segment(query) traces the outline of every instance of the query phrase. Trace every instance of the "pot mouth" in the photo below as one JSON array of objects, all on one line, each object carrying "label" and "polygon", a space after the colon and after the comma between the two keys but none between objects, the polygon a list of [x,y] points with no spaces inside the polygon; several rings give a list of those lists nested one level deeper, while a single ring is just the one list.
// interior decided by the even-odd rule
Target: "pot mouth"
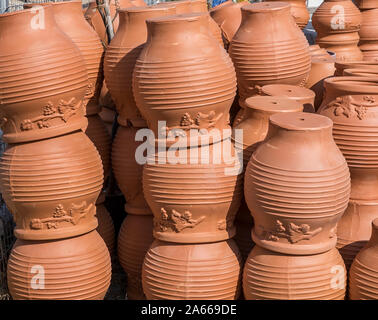
[{"label": "pot mouth", "polygon": [[293,85],[279,84],[269,84],[271,85],[266,85],[261,88],[262,92],[271,96],[278,96],[289,97],[293,99],[311,98],[315,98],[315,93],[311,90],[306,88]]},{"label": "pot mouth", "polygon": [[316,56],[311,57],[311,63],[330,63],[334,64],[335,62],[334,58],[331,56],[322,55]]},{"label": "pot mouth", "polygon": [[174,15],[157,17],[149,19],[146,20],[149,22],[162,24],[167,23],[172,23],[178,21],[188,21],[188,22],[201,20],[205,15],[206,17],[207,13],[199,12],[194,13],[178,14]]},{"label": "pot mouth", "polygon": [[220,4],[215,7],[214,7],[209,10],[209,13],[212,13],[220,11],[224,8],[233,7],[237,7],[235,3],[228,1],[226,1]]},{"label": "pot mouth", "polygon": [[374,94],[378,94],[378,76],[339,76],[337,77],[332,77],[324,79],[324,87],[331,87],[329,86],[335,87],[338,89],[349,91],[351,93],[356,93],[360,92],[361,94],[368,93]]},{"label": "pot mouth", "polygon": [[268,96],[254,96],[246,99],[244,103],[244,107],[256,110],[265,111],[273,113],[284,112],[302,112],[303,108],[302,104],[292,99],[286,97]]},{"label": "pot mouth", "polygon": [[271,116],[270,117],[270,123],[271,123],[281,128],[287,129],[293,131],[315,131],[332,128],[333,122],[328,117],[321,115],[312,113],[296,112],[295,113],[291,112],[292,113],[277,113]]},{"label": "pot mouth", "polygon": [[275,2],[265,2],[253,3],[242,6],[241,9],[243,11],[253,12],[255,13],[262,12],[266,12],[279,11],[285,9],[290,9],[290,4],[285,2],[273,1]]}]

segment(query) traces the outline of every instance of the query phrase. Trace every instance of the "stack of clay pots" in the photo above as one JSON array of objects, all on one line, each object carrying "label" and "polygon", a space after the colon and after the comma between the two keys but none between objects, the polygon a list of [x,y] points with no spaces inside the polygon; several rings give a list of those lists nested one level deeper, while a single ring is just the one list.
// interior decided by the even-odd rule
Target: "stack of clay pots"
[{"label": "stack of clay pots", "polygon": [[235,72],[231,59],[210,32],[208,13],[191,13],[147,20],[148,37],[134,67],[133,90],[136,105],[148,123],[150,146],[153,152],[148,152],[147,161],[143,169],[143,189],[145,198],[154,216],[153,234],[155,239],[145,258],[142,273],[143,289],[147,299],[235,299],[239,296],[240,256],[237,246],[231,238],[236,234],[233,221],[242,196],[240,165],[230,138],[231,131],[228,125],[229,110],[235,96],[236,86]]},{"label": "stack of clay pots", "polygon": [[[239,104],[243,109],[245,99],[251,96],[260,94],[260,90],[261,86],[269,84],[289,84],[299,86],[305,86],[308,77],[311,65],[309,46],[307,41],[304,35],[296,24],[290,13],[290,4],[281,2],[264,2],[245,5],[241,8],[242,14],[242,21],[240,27],[232,39],[229,50],[230,55],[234,63],[237,75],[239,96]],[[243,111],[236,117],[236,121],[240,121]]]},{"label": "stack of clay pots", "polygon": [[244,187],[245,199],[255,221],[252,236],[256,245],[249,255],[244,268],[243,288],[246,299],[345,299],[346,271],[342,258],[336,248],[336,226],[347,206],[350,189],[350,180],[348,168],[345,159],[333,140],[332,133],[332,121],[326,117],[311,113],[287,112],[270,115],[268,135],[251,156],[246,170]]},{"label": "stack of clay pots", "polygon": [[378,5],[377,1],[367,0],[361,0],[356,2],[361,12],[362,16],[362,20],[361,27],[359,33],[360,37],[360,41],[359,46],[363,54],[363,59],[367,61],[378,61]]},{"label": "stack of clay pots", "polygon": [[339,222],[337,231],[338,241],[337,246],[341,253],[348,269],[357,254],[370,238],[372,221],[378,217],[377,211],[378,201],[377,192],[378,170],[378,160],[375,152],[377,148],[377,130],[378,94],[377,77],[370,77],[347,76],[343,77],[334,77],[324,80],[325,96],[319,112],[332,119],[334,124],[333,133],[335,141],[346,159],[351,173],[351,193],[348,208]]},{"label": "stack of clay pots", "polygon": [[[97,232],[96,201],[103,186],[103,169],[100,155],[95,146],[83,131],[87,128],[89,109],[95,108],[98,71],[103,48],[91,48],[95,40],[86,38],[84,46],[80,49],[79,38],[70,37],[70,28],[77,26],[75,21],[69,26],[58,23],[64,7],[73,9],[69,17],[76,21],[76,8],[81,15],[81,2],[69,2],[35,9],[29,9],[0,15],[0,60],[1,122],[4,140],[8,145],[1,159],[0,172],[0,182],[2,195],[16,222],[15,234],[18,239],[13,247],[8,266],[8,286],[13,299],[103,299],[110,282],[111,269],[109,252],[104,242]],[[89,60],[83,48],[94,53]]]},{"label": "stack of clay pots", "polygon": [[104,64],[106,84],[117,109],[119,127],[113,143],[112,152],[112,167],[119,187],[126,199],[125,210],[128,214],[121,227],[118,242],[118,255],[120,262],[128,277],[127,295],[129,299],[144,299],[141,281],[141,270],[144,257],[153,240],[152,234],[153,216],[143,196],[142,183],[142,175],[143,163],[138,163],[135,157],[137,149],[142,142],[136,141],[137,131],[147,127],[146,121],[142,118],[135,103],[132,88],[132,75],[135,64],[147,38],[147,32],[146,19],[162,16],[173,15],[177,12],[174,6],[163,5],[150,7],[133,7],[118,9],[119,27],[117,32],[108,47],[106,52]]},{"label": "stack of clay pots", "polygon": [[361,13],[351,0],[326,0],[317,8],[312,17],[312,24],[317,33],[316,43],[321,47],[333,52],[336,54],[336,59],[340,61],[345,61],[362,60],[363,56],[361,51],[358,46],[359,40],[359,32],[361,24]]}]

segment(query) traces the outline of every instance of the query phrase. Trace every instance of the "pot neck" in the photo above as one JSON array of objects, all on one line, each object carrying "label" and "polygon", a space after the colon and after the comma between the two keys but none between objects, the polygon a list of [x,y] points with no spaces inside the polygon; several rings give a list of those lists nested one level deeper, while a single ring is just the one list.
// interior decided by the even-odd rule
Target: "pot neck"
[{"label": "pot neck", "polygon": [[202,13],[208,13],[207,2],[206,0],[192,0],[191,3],[191,11],[197,13],[201,12]]},{"label": "pot neck", "polygon": [[141,42],[145,42],[147,38],[147,31],[146,20],[149,19],[162,16],[173,15],[175,14],[175,8],[173,7],[155,6],[157,7],[134,7],[122,9],[118,9],[119,17],[119,30],[126,30],[131,33],[137,33],[141,40]]},{"label": "pot neck", "polygon": [[82,2],[80,1],[66,1],[62,2],[57,2],[53,4],[54,12],[56,19],[63,22],[73,20],[84,21],[84,18],[82,12]]},{"label": "pot neck", "polygon": [[147,21],[148,38],[146,42],[155,41],[162,41],[166,44],[173,43],[181,43],[187,39],[192,34],[202,34],[208,37],[209,33],[208,29],[209,19],[207,15],[203,13],[192,13],[190,14],[178,15],[167,17],[161,17],[152,19]]}]

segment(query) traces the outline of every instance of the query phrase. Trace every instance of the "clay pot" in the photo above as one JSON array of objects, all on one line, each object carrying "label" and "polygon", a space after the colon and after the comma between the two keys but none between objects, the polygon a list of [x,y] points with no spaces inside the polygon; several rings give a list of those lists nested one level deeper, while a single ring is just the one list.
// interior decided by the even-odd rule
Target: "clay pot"
[{"label": "clay pot", "polygon": [[111,138],[104,123],[99,115],[95,114],[87,117],[88,121],[88,125],[85,131],[86,134],[95,146],[100,155],[102,162],[104,173],[104,181],[108,177],[110,170],[110,156],[111,142]]},{"label": "clay pot", "polygon": [[105,79],[104,79],[101,90],[99,100],[99,105],[102,107],[106,106],[108,108],[113,110],[117,110],[116,109],[115,105],[111,97],[108,89],[106,85]]},{"label": "clay pot", "polygon": [[[84,97],[87,84],[87,74],[82,56],[77,48],[72,42],[59,28],[56,24],[52,6],[44,6],[43,11],[45,28],[32,27],[31,21],[38,23],[41,11],[34,12],[30,9],[0,15],[0,76],[1,80],[0,87],[1,97],[0,122],[3,133],[2,139],[6,142],[11,143],[30,141],[52,137],[77,130],[85,126],[86,122],[82,101]],[[14,41],[16,33],[18,41]],[[40,62],[43,56],[43,63]]]},{"label": "clay pot", "polygon": [[352,300],[378,300],[378,219],[375,219],[372,223],[372,234],[369,241],[359,253],[356,257],[353,263],[350,271],[349,286],[349,295]]},{"label": "clay pot", "polygon": [[359,68],[355,67],[357,68],[348,69],[344,69],[344,76],[352,76],[371,77],[376,77],[378,74],[378,67],[376,68],[370,67],[372,68]]},{"label": "clay pot", "polygon": [[[291,14],[299,28],[304,29],[307,25],[310,18],[310,14],[308,10],[307,11],[306,0],[288,0],[284,2],[286,2],[290,4],[290,8]],[[268,0],[271,1],[281,1],[279,0]]]},{"label": "clay pot", "polygon": [[223,42],[225,43],[225,47],[228,48],[231,41],[234,35],[240,26],[242,17],[241,12],[241,7],[249,3],[248,1],[243,2],[235,3],[231,1],[226,1],[221,4],[213,8],[209,11],[211,18],[217,23],[220,28],[222,32]]},{"label": "clay pot", "polygon": [[[259,143],[265,139],[268,132],[269,124],[269,117],[275,113],[300,112],[303,110],[303,106],[297,101],[281,97],[256,96],[248,98],[245,102],[245,112],[242,121],[236,124],[233,128],[233,140],[235,143],[235,147],[238,152],[243,152],[243,157],[244,163],[243,169],[245,169],[252,154],[256,149]],[[243,139],[241,142],[235,135],[236,129],[243,130]]]},{"label": "clay pot", "polygon": [[270,126],[267,137],[258,147],[251,157],[246,170],[244,185],[245,199],[255,221],[255,226],[252,232],[252,238],[257,245],[273,251],[288,254],[315,254],[324,252],[333,248],[336,244],[336,226],[347,206],[350,192],[350,177],[346,161],[332,138],[332,121],[326,117],[307,113],[280,113],[270,116]]},{"label": "clay pot", "polygon": [[105,195],[103,191],[99,197],[96,202],[96,215],[98,222],[98,226],[96,230],[100,235],[104,241],[111,255],[114,253],[115,243],[115,230],[114,226],[113,221],[110,214],[106,208],[104,204],[105,200]]},{"label": "clay pot", "polygon": [[373,62],[365,61],[359,60],[361,61],[356,61],[342,62],[336,61],[335,64],[335,68],[336,68],[335,72],[335,76],[342,76],[344,71],[344,69],[357,68],[355,67],[367,69],[371,70],[371,68],[375,68],[378,66],[378,62]]},{"label": "clay pot", "polygon": [[111,263],[108,250],[103,240],[95,230],[80,236],[56,241],[26,241],[18,239],[14,245],[9,259],[7,273],[9,290],[13,300],[99,300],[103,299],[110,284],[111,272]]},{"label": "clay pot", "polygon": [[186,149],[172,150],[158,150],[148,158],[143,170],[143,189],[146,200],[154,215],[154,238],[165,241],[183,243],[200,243],[226,240],[234,236],[235,230],[233,223],[237,211],[240,205],[242,194],[242,179],[240,163],[230,139],[219,142]]},{"label": "clay pot", "polygon": [[361,26],[359,31],[360,39],[362,42],[369,41],[377,41],[378,39],[378,5],[376,9],[364,10],[361,12],[362,18]]},{"label": "clay pot", "polygon": [[153,217],[151,216],[128,215],[123,222],[118,237],[118,256],[121,266],[127,274],[127,298],[130,300],[141,300],[145,299],[142,286],[142,267],[145,256],[153,241],[152,231],[153,229]]},{"label": "clay pot", "polygon": [[231,57],[234,63],[237,74],[241,108],[243,105],[243,101],[250,96],[257,94],[259,86],[276,83],[298,85],[303,86],[306,82],[310,68],[310,62],[309,45],[304,35],[295,23],[290,13],[290,6],[288,3],[276,2],[265,2],[263,3],[255,3],[246,5],[241,8],[242,14],[242,22],[240,27],[232,39],[229,51]]},{"label": "clay pot", "polygon": [[146,6],[146,3],[142,0],[109,0],[110,9],[110,13],[112,18],[113,24],[114,33],[115,35],[118,30],[119,24],[120,23],[119,18],[118,10],[123,8],[127,8],[136,6],[141,7]]},{"label": "clay pot", "polygon": [[121,125],[126,126],[128,119],[134,126],[141,127],[146,127],[146,123],[141,117],[138,109],[135,103],[132,90],[132,74],[137,59],[147,38],[147,34],[146,19],[156,17],[175,14],[175,8],[167,6],[154,6],[150,7],[139,7],[119,9],[120,25],[119,30],[109,45],[106,52],[104,62],[104,71],[106,84],[119,113],[118,121]]},{"label": "clay pot", "polygon": [[143,266],[142,275],[143,289],[148,300],[234,300],[239,296],[240,288],[239,282],[240,276],[241,261],[240,254],[236,245],[233,240],[224,241],[212,243],[190,244],[181,244],[169,243],[155,240],[147,253]]},{"label": "clay pot", "polygon": [[376,153],[378,146],[378,133],[377,129],[378,109],[378,77],[334,77],[324,80],[325,96],[319,112],[333,120],[334,125],[333,132],[334,139],[347,161],[351,175],[351,193],[348,207],[338,224],[337,232],[338,240],[337,246],[348,268],[359,251],[369,239],[371,234],[371,221],[377,217],[378,198],[376,190],[378,190],[378,160]]},{"label": "clay pot", "polygon": [[243,278],[243,290],[246,300],[325,300],[343,300],[345,296],[347,275],[343,261],[338,251],[334,248],[326,252],[314,255],[286,255],[273,252],[255,245],[245,264]]},{"label": "clay pot", "polygon": [[79,131],[67,135],[21,144],[9,144],[2,156],[0,167],[0,183],[2,195],[17,224],[14,231],[16,238],[30,240],[40,240],[57,239],[76,236],[95,229],[97,225],[95,202],[98,197],[103,184],[103,171],[100,157],[94,145],[83,132]]},{"label": "clay pot", "polygon": [[196,13],[202,13],[206,15],[208,20],[208,27],[211,35],[217,40],[221,47],[224,47],[224,43],[221,30],[217,23],[211,18],[209,13],[208,11],[208,7],[207,0],[191,0],[190,5],[191,3],[191,12]]},{"label": "clay pot", "polygon": [[279,97],[283,97],[299,102],[303,107],[303,112],[310,112],[310,113],[315,111],[314,106],[315,93],[312,90],[305,88],[291,85],[274,84],[270,85],[266,85],[261,88],[262,95],[272,96]]},{"label": "clay pot", "polygon": [[96,1],[92,1],[94,2],[90,2],[84,14],[84,16],[86,20],[93,29],[94,29],[101,40],[104,47],[105,45],[105,48],[108,44],[108,38],[106,30],[106,28],[102,19],[101,15],[98,10]]},{"label": "clay pot", "polygon": [[54,16],[58,26],[69,36],[79,49],[83,56],[88,74],[88,82],[87,89],[84,101],[84,106],[86,109],[86,114],[90,115],[98,113],[100,109],[98,102],[100,92],[103,79],[102,63],[103,61],[104,49],[97,33],[87,23],[81,11],[82,5],[82,1],[80,0],[57,2],[53,3],[54,12]]},{"label": "clay pot", "polygon": [[[236,92],[236,79],[234,67],[226,51],[217,44],[207,31],[208,17],[200,12],[190,14],[156,18],[147,20],[148,39],[135,65],[133,83],[133,90],[136,103],[143,117],[147,120],[148,126],[156,135],[179,129],[194,133],[201,130],[222,129],[228,127],[229,111]],[[163,130],[158,129],[158,120],[166,120]]]},{"label": "clay pot", "polygon": [[358,46],[359,38],[358,31],[360,30],[361,20],[361,13],[351,0],[326,0],[317,8],[312,17],[312,24],[317,32],[316,42],[321,47],[336,53],[336,60],[346,61],[362,60],[362,53]]},{"label": "clay pot", "polygon": [[251,228],[253,225],[252,226],[241,222],[237,220],[235,222],[236,229],[236,233],[234,238],[233,239],[236,243],[240,251],[243,263],[245,261],[246,261],[249,254],[255,245],[251,238]]},{"label": "clay pot", "polygon": [[138,129],[130,127],[128,128],[122,126],[118,128],[117,133],[113,142],[112,151],[112,166],[115,178],[117,181],[119,187],[126,199],[125,211],[132,214],[147,215],[153,215],[147,204],[143,194],[142,185],[142,175],[143,165],[137,163],[135,159],[137,148],[143,143],[140,141],[135,141],[135,137]]},{"label": "clay pot", "polygon": [[315,93],[314,106],[315,110],[318,109],[323,99],[323,94],[324,90],[323,83],[324,79],[333,76],[335,71],[335,59],[328,55],[329,56],[320,56],[322,57],[314,56],[311,57],[311,69],[306,85],[306,87],[313,91]]}]

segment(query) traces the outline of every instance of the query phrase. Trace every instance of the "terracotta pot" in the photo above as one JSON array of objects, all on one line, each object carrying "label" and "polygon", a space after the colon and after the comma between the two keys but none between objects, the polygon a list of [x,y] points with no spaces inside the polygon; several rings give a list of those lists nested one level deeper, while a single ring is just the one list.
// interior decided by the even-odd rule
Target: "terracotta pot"
[{"label": "terracotta pot", "polygon": [[103,45],[106,47],[108,44],[108,38],[106,30],[106,28],[102,19],[101,15],[98,10],[96,1],[94,1],[89,3],[88,7],[85,12],[84,16],[86,20],[93,29],[94,29],[101,40]]},{"label": "terracotta pot", "polygon": [[242,108],[244,99],[257,94],[256,87],[268,84],[279,83],[281,84],[304,85],[307,79],[310,68],[310,62],[309,45],[304,35],[295,23],[290,13],[290,6],[288,3],[274,2],[265,2],[249,4],[242,7],[242,23],[232,40],[229,50],[230,55],[234,63],[237,75],[239,92]]},{"label": "terracotta pot", "polygon": [[246,261],[249,254],[255,245],[251,238],[251,228],[253,225],[252,223],[252,226],[236,220],[235,222],[236,230],[236,234],[234,238],[233,239],[236,243],[240,251],[243,263],[245,261]]},{"label": "terracotta pot", "polygon": [[128,215],[123,222],[118,237],[118,256],[121,266],[127,274],[127,298],[130,300],[140,300],[145,299],[142,286],[142,279],[141,277],[144,258],[154,239],[152,235],[153,225],[153,217],[151,216]]},{"label": "terracotta pot", "polygon": [[359,29],[360,40],[364,42],[365,41],[377,41],[378,39],[378,5],[376,9],[364,10],[361,12],[362,20],[360,30]]},{"label": "terracotta pot", "polygon": [[371,236],[371,221],[377,217],[378,198],[376,190],[378,190],[378,159],[375,152],[378,146],[377,120],[378,116],[378,81],[377,77],[335,77],[324,80],[325,95],[322,105],[318,112],[330,118],[334,122],[333,133],[334,139],[347,161],[351,175],[351,193],[348,208],[339,222],[337,231],[338,241],[337,245],[344,259],[345,264],[349,267],[355,256]]},{"label": "terracotta pot", "polygon": [[359,38],[358,31],[360,30],[361,20],[361,13],[351,0],[326,0],[317,8],[312,17],[312,24],[317,33],[316,43],[321,47],[336,53],[336,60],[346,61],[362,60],[362,53],[358,46]]},{"label": "terracotta pot", "polygon": [[249,3],[248,1],[243,2],[235,3],[231,1],[226,1],[221,4],[213,8],[209,11],[211,18],[217,23],[220,28],[222,32],[223,42],[225,43],[225,47],[228,48],[231,41],[234,35],[240,26],[242,17],[241,12],[241,7]]},{"label": "terracotta pot", "polygon": [[262,95],[279,97],[283,97],[299,102],[303,107],[303,112],[310,112],[310,113],[315,111],[314,106],[315,93],[311,90],[306,88],[290,85],[274,84],[266,85],[261,88]]},{"label": "terracotta pot", "polygon": [[[260,142],[261,142],[265,139],[268,132],[269,124],[269,117],[273,114],[277,113],[296,112],[301,112],[303,109],[303,105],[296,101],[287,98],[277,97],[255,96],[248,98],[245,102],[245,113],[242,121],[233,127],[233,140],[236,144],[235,147],[239,152],[243,152],[243,157],[244,163],[243,169],[245,170],[247,164],[250,159],[252,154],[256,149]],[[243,130],[243,139],[241,142],[235,135],[236,129]]]},{"label": "terracotta pot", "polygon": [[257,246],[255,246],[248,258],[245,264],[243,278],[243,287],[244,295],[247,300],[326,300],[344,300],[347,275],[343,261],[338,251],[334,248],[326,252],[314,255],[286,255],[273,252]]},{"label": "terracotta pot", "polygon": [[306,85],[306,87],[315,92],[314,108],[317,110],[322,102],[323,98],[324,89],[323,84],[324,79],[333,76],[335,71],[335,59],[330,56],[321,56],[323,57],[311,56],[311,69]]},{"label": "terracotta pot", "polygon": [[378,300],[378,218],[372,222],[372,234],[369,241],[356,257],[353,263],[350,271],[349,286],[349,295],[352,300]]},{"label": "terracotta pot", "polygon": [[100,157],[94,145],[83,132],[78,131],[67,135],[21,144],[9,144],[2,156],[0,167],[0,183],[2,195],[9,209],[14,216],[16,224],[14,232],[17,238],[29,240],[38,240],[57,239],[75,236],[94,230],[97,226],[97,220],[95,216],[95,202],[98,197],[103,184],[103,171]]},{"label": "terracotta pot", "polygon": [[112,135],[113,125],[114,120],[116,117],[116,112],[112,109],[103,106],[100,113],[98,114],[100,117],[110,137]]},{"label": "terracotta pot", "polygon": [[99,115],[95,114],[87,117],[88,121],[88,126],[85,131],[86,134],[95,146],[100,155],[102,162],[104,173],[104,180],[107,178],[110,172],[110,156],[111,142],[111,138],[104,123]]},{"label": "terracotta pot", "polygon": [[[82,101],[84,97],[87,84],[87,74],[82,56],[77,48],[67,36],[56,25],[52,6],[44,6],[44,29],[33,27],[31,21],[38,23],[40,11],[34,12],[30,9],[0,15],[0,78],[3,79],[0,84],[1,97],[0,102],[0,110],[1,128],[4,134],[2,138],[5,142],[12,143],[29,141],[47,138],[74,131],[84,127],[86,123]],[[16,33],[19,41],[14,41]],[[43,56],[43,63],[40,62]]]},{"label": "terracotta pot", "polygon": [[[212,144],[185,149],[181,149],[177,152],[169,150],[158,150],[148,158],[143,170],[143,189],[146,200],[154,215],[154,238],[165,241],[183,243],[197,243],[219,241],[228,239],[234,236],[235,230],[233,223],[237,211],[240,205],[242,194],[242,179],[240,163],[230,139]],[[219,154],[221,151],[224,155]]]},{"label": "terracotta pot", "polygon": [[106,85],[105,79],[104,79],[101,90],[99,99],[99,103],[101,107],[107,106],[109,109],[116,110],[115,104],[114,103],[111,97],[108,89]]},{"label": "terracotta pot", "polygon": [[207,16],[208,22],[208,26],[210,33],[218,42],[221,46],[222,47],[224,47],[224,43],[221,30],[217,23],[211,18],[209,13],[208,11],[208,7],[207,0],[191,0],[190,5],[191,3],[191,12],[196,13],[203,13]]},{"label": "terracotta pot", "polygon": [[345,69],[344,70],[344,76],[352,76],[371,77],[376,77],[378,74],[378,67],[376,68],[372,67],[368,68],[361,68],[355,67],[357,68]]},{"label": "terracotta pot", "polygon": [[135,127],[146,127],[145,119],[142,119],[134,100],[132,89],[132,74],[137,59],[147,38],[147,34],[146,19],[156,17],[175,14],[175,8],[167,6],[154,6],[150,7],[138,7],[122,9],[119,10],[120,24],[119,30],[114,37],[108,47],[105,55],[104,66],[105,81],[119,114],[117,122],[126,127],[129,119]]},{"label": "terracotta pot", "polygon": [[181,244],[169,243],[155,240],[147,253],[143,266],[142,274],[143,288],[148,300],[234,300],[239,296],[240,288],[239,282],[240,276],[241,261],[240,254],[236,245],[233,240],[224,241],[212,243],[192,244]]},{"label": "terracotta pot", "polygon": [[83,56],[88,74],[88,84],[83,106],[86,108],[86,114],[90,115],[98,113],[100,109],[98,102],[100,92],[103,79],[102,65],[103,61],[104,49],[100,40],[96,32],[88,24],[85,20],[81,11],[82,5],[82,1],[80,0],[57,2],[53,3],[54,12],[54,16],[58,26],[69,36],[79,49]]},{"label": "terracotta pot", "polygon": [[269,250],[287,254],[316,254],[332,249],[336,244],[336,226],[347,206],[350,192],[350,177],[346,161],[332,138],[332,121],[326,117],[307,113],[279,113],[271,116],[269,132],[264,142],[260,144],[251,157],[246,170],[244,185],[245,199],[255,221],[255,226],[252,232],[253,239],[256,244]]},{"label": "terracotta pot", "polygon": [[119,187],[126,199],[125,211],[132,214],[149,215],[153,215],[147,204],[143,194],[142,185],[142,175],[143,165],[138,164],[135,159],[136,149],[143,143],[139,141],[135,141],[135,137],[138,129],[130,127],[128,128],[122,126],[118,128],[117,133],[113,142],[112,151],[112,166],[115,178],[117,181]]},{"label": "terracotta pot", "polygon": [[104,241],[108,249],[110,254],[113,255],[115,247],[115,230],[112,218],[110,214],[106,208],[104,204],[105,200],[105,195],[103,191],[99,197],[96,202],[96,215],[98,222],[98,226],[96,230],[100,235]]},{"label": "terracotta pot", "polygon": [[147,120],[148,126],[156,136],[161,134],[158,125],[158,120],[166,120],[166,126],[162,131],[167,132],[179,129],[194,133],[204,129],[222,129],[228,127],[229,111],[236,92],[236,79],[234,67],[226,51],[218,45],[216,41],[208,35],[207,28],[208,18],[205,14],[197,13],[157,18],[147,20],[148,39],[135,65],[133,83],[133,90],[136,103],[143,117]]},{"label": "terracotta pot", "polygon": [[346,69],[355,68],[355,67],[367,69],[371,70],[372,67],[375,68],[378,66],[378,62],[374,62],[364,61],[361,60],[359,61],[339,62],[337,60],[335,63],[336,72],[335,70],[335,76],[342,76],[345,68]]},{"label": "terracotta pot", "polygon": [[111,263],[109,253],[103,240],[95,230],[91,232],[77,237],[53,241],[26,241],[18,239],[14,245],[9,259],[7,273],[9,290],[13,300],[99,300],[103,299],[110,284],[111,272]]},{"label": "terracotta pot", "polygon": [[114,33],[116,34],[117,31],[119,26],[119,19],[118,10],[123,8],[127,8],[137,6],[139,7],[146,6],[146,3],[142,0],[109,0],[110,9],[110,13],[112,18],[113,24]]},{"label": "terracotta pot", "polygon": [[[306,6],[306,0],[288,0],[284,2],[286,2],[290,4],[290,8],[291,14],[299,28],[304,29],[307,25],[310,18],[310,14]],[[272,1],[281,1],[279,0],[269,0]]]}]

